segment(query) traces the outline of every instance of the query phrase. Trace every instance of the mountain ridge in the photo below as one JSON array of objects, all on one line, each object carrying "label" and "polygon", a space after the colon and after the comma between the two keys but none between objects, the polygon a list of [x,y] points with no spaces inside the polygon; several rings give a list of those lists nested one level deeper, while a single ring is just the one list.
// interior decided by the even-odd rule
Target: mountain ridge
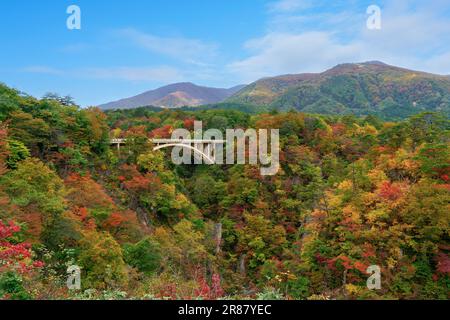
[{"label": "mountain ridge", "polygon": [[424,111],[436,111],[450,114],[450,78],[446,76],[411,70],[386,64],[379,61],[371,61],[360,63],[348,63],[340,64],[321,73],[290,74],[273,77],[267,77],[250,84],[225,101],[231,103],[242,103],[267,106],[272,109],[282,110],[286,111],[292,109],[309,113],[336,114],[350,114],[361,115],[374,114],[384,118],[400,119]]},{"label": "mountain ridge", "polygon": [[190,82],[181,82],[167,85],[153,90],[147,91],[138,95],[99,105],[100,108],[104,110],[117,109],[130,109],[145,106],[151,106],[170,108],[177,108],[185,106],[195,106],[221,102],[235,93],[242,89],[244,85],[235,86],[230,88],[217,88],[200,86]]},{"label": "mountain ridge", "polygon": [[119,109],[129,109],[145,106],[151,106],[167,108],[196,107],[200,106],[217,108],[223,104],[228,109],[239,108],[244,105],[247,109],[276,110],[285,111],[293,109],[308,113],[331,114],[353,114],[357,116],[372,114],[385,119],[402,119],[414,114],[426,111],[440,112],[450,115],[450,76],[440,75],[393,66],[380,61],[369,61],[360,63],[342,63],[320,73],[287,74],[263,78],[248,85],[241,85],[227,89],[204,87],[189,82],[175,83],[128,98],[99,106],[102,110]]}]

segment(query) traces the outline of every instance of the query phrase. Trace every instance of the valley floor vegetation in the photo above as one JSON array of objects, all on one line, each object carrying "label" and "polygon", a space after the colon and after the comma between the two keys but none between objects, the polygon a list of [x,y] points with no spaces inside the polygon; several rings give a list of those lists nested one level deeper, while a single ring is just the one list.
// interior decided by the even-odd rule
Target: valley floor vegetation
[{"label": "valley floor vegetation", "polygon": [[[364,117],[303,114],[298,111],[251,114],[233,110],[153,110],[149,108],[103,112],[96,108],[81,109],[69,99],[51,95],[39,100],[2,85],[0,89],[0,298],[5,299],[353,299],[448,299],[450,290],[450,120],[445,116],[429,112],[418,114],[403,121],[387,122],[370,115]],[[201,120],[207,128],[246,128],[281,129],[281,170],[275,177],[261,176],[258,167],[249,165],[219,166],[175,166],[166,151],[153,152],[148,138],[169,138],[176,127],[192,130],[194,120]],[[381,266],[381,290],[368,290],[366,268],[371,265]],[[81,267],[81,290],[67,290],[67,267],[73,265]],[[126,138],[128,142],[119,152],[110,146],[110,138]]]}]

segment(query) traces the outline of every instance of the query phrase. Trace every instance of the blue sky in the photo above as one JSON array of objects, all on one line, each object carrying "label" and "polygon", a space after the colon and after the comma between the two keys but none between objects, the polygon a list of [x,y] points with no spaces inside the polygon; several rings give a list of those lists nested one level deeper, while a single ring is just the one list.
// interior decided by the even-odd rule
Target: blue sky
[{"label": "blue sky", "polygon": [[[414,69],[450,75],[450,0],[419,1],[415,0],[368,1],[362,0],[333,1],[317,0],[145,0],[16,0],[2,2],[0,6],[0,81],[37,97],[51,91],[64,95],[70,94],[81,106],[95,105],[130,96],[173,82],[190,81],[201,85],[227,87],[254,81],[262,77],[289,73],[320,72],[339,63],[375,60]],[[75,4],[81,8],[81,30],[67,30],[67,6]],[[374,4],[381,8],[381,30],[368,30],[366,24],[368,6]]]}]

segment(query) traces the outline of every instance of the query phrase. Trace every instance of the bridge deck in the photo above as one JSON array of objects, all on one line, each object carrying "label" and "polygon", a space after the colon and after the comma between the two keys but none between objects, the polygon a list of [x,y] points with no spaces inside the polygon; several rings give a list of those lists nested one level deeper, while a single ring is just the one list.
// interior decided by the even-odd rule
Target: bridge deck
[{"label": "bridge deck", "polygon": [[[222,144],[226,143],[226,140],[218,140],[190,139],[149,139],[150,142],[157,144],[175,143],[182,144]],[[109,144],[125,144],[127,140],[128,139],[111,139]]]}]

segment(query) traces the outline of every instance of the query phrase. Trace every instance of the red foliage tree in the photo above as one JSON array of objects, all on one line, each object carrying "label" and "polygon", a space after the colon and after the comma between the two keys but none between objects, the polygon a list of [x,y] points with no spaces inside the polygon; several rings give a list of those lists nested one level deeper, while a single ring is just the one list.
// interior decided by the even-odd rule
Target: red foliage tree
[{"label": "red foliage tree", "polygon": [[450,274],[450,258],[448,254],[441,252],[437,255],[436,259],[437,265],[437,270],[439,273],[446,274]]},{"label": "red foliage tree", "polygon": [[140,230],[136,212],[131,210],[127,210],[123,212],[115,212],[110,215],[103,223],[102,228],[108,231],[116,238],[121,241],[129,241],[131,236]]},{"label": "red foliage tree", "polygon": [[173,127],[170,125],[165,125],[164,127],[155,129],[150,133],[150,137],[153,138],[170,138],[173,131]]},{"label": "red foliage tree", "polygon": [[386,181],[380,186],[379,193],[380,197],[384,199],[394,201],[400,198],[402,194],[402,190],[399,186]]},{"label": "red foliage tree", "polygon": [[213,274],[211,282],[211,285],[208,284],[204,278],[205,277],[200,277],[198,281],[199,287],[195,290],[195,294],[197,298],[198,297],[209,300],[215,300],[223,296],[224,295],[224,291],[221,286],[221,280],[220,275],[216,274]]},{"label": "red foliage tree", "polygon": [[195,119],[189,118],[190,119],[185,119],[184,121],[184,125],[183,125],[185,129],[189,130],[193,130],[194,129],[194,125]]},{"label": "red foliage tree", "polygon": [[69,193],[68,197],[72,205],[80,207],[99,207],[110,208],[114,206],[114,203],[110,196],[106,193],[103,187],[95,181],[88,175],[84,176],[77,174],[72,174],[66,179],[65,184],[69,189]]},{"label": "red foliage tree", "polygon": [[35,268],[39,268],[43,266],[42,261],[32,261],[31,256],[30,245],[27,243],[22,243],[16,244],[11,242],[9,239],[21,230],[19,226],[12,222],[5,224],[0,220],[0,273],[7,271],[16,271],[20,273],[27,273],[31,271]]}]

